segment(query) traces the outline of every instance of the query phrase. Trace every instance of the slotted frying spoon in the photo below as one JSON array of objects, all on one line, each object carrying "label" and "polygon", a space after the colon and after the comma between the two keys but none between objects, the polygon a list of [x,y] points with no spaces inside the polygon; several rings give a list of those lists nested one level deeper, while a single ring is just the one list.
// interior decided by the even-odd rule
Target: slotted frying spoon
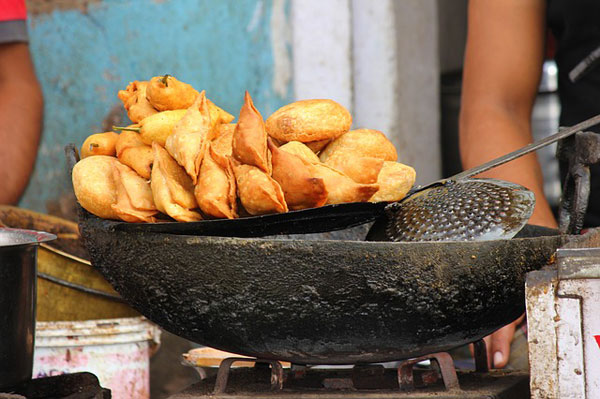
[{"label": "slotted frying spoon", "polygon": [[449,180],[416,192],[404,201],[392,204],[386,208],[385,227],[386,239],[394,241],[466,241],[511,238],[527,223],[533,211],[535,203],[534,194],[525,188],[513,183],[492,179],[464,179],[460,180]]},{"label": "slotted frying spoon", "polygon": [[528,222],[536,203],[533,193],[520,185],[493,179],[468,179],[473,176],[491,169],[518,158],[596,124],[600,123],[600,114],[585,121],[474,168],[469,169],[453,176],[415,189],[403,200],[389,205],[385,210],[386,216],[375,225],[370,235],[374,236],[377,230],[384,228],[386,238],[393,241],[443,241],[505,239],[511,238]]}]

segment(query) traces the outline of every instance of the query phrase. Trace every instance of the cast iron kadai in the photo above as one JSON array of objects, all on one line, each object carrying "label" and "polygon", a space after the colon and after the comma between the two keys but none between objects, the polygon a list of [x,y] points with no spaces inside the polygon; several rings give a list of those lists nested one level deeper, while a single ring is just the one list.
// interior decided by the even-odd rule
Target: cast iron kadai
[{"label": "cast iron kadai", "polygon": [[478,340],[518,317],[524,310],[523,286],[526,272],[540,268],[547,264],[557,248],[567,243],[599,238],[600,232],[594,230],[585,236],[552,236],[547,229],[525,227],[518,238],[473,242],[373,242],[325,240],[210,237],[124,231],[115,228],[118,222],[99,219],[80,208],[80,230],[93,264],[136,310],[169,331],[198,343],[235,353],[262,358],[284,360],[300,364],[343,364],[397,360],[445,350]]},{"label": "cast iron kadai", "polygon": [[82,210],[80,230],[93,264],[133,308],[168,331],[200,344],[239,354],[268,359],[284,360],[299,364],[345,364],[392,361],[450,349],[480,339],[515,319],[524,312],[524,280],[527,272],[539,269],[548,263],[556,249],[568,242],[586,238],[560,235],[480,241],[450,242],[375,242],[353,241],[212,237],[122,231],[114,228],[117,222],[100,219]]},{"label": "cast iron kadai", "polygon": [[[338,230],[378,220],[369,235],[369,239],[395,241],[444,241],[484,240],[513,237],[526,223],[533,211],[535,199],[530,191],[516,184],[492,179],[467,179],[473,176],[520,157],[596,124],[600,123],[600,114],[576,125],[491,161],[448,178],[412,190],[403,200],[393,203],[354,203],[338,204],[284,213],[249,217],[230,220],[207,220],[185,223],[157,223],[145,224],[116,222],[110,227],[118,231],[216,236],[255,237],[283,234],[304,234]],[[77,158],[75,146],[71,144],[66,149],[71,169]]]}]

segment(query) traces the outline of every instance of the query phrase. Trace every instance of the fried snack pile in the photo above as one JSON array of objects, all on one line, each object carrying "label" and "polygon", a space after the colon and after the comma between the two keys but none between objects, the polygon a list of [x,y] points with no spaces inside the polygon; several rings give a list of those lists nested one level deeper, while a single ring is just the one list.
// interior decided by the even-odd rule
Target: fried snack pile
[{"label": "fried snack pile", "polygon": [[72,177],[75,194],[82,207],[98,217],[133,222],[152,222],[173,220],[187,222],[219,218],[233,218],[284,212],[347,202],[393,202],[403,199],[415,182],[415,169],[397,162],[397,151],[382,132],[369,129],[350,130],[353,118],[344,107],[331,100],[301,100],[282,107],[265,120],[247,91],[236,122],[235,117],[213,103],[204,91],[199,91],[169,74],[144,81],[134,81],[118,93],[132,125],[112,128],[117,132],[95,133],[86,138],[81,149],[81,159],[73,169]]}]

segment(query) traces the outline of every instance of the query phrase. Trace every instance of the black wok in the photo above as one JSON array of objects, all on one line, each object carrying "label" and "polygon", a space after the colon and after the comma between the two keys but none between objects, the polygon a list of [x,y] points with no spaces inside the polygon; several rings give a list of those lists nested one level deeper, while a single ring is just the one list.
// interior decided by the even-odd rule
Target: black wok
[{"label": "black wok", "polygon": [[79,227],[93,263],[127,301],[141,313],[167,330],[198,343],[236,353],[264,358],[285,360],[301,364],[335,364],[390,361],[449,349],[481,338],[518,317],[524,310],[524,281],[526,273],[546,265],[556,249],[575,237],[552,236],[476,242],[406,243],[287,239],[209,237],[125,231],[116,228],[117,223],[97,218],[83,211]]}]

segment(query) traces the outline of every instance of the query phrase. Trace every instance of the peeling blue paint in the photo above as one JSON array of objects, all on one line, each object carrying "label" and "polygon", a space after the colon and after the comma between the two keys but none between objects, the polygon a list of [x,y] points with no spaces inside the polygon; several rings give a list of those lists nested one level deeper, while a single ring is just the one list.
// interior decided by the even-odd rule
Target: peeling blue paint
[{"label": "peeling blue paint", "polygon": [[242,104],[244,91],[248,89],[264,117],[292,100],[291,88],[285,96],[277,95],[272,86],[274,72],[271,42],[270,21],[273,4],[270,0],[185,1],[175,0],[160,2],[150,2],[146,0],[105,0],[99,3],[90,4],[86,13],[72,10],[58,10],[49,14],[32,16],[29,22],[31,50],[45,97],[44,132],[34,173],[20,206],[45,212],[47,200],[55,200],[72,189],[66,173],[63,146],[71,141],[80,145],[89,134],[100,131],[103,120],[114,106],[118,104],[117,91],[126,87],[129,81],[147,79],[153,76],[169,73],[201,90],[205,89],[209,98],[236,116]]}]

